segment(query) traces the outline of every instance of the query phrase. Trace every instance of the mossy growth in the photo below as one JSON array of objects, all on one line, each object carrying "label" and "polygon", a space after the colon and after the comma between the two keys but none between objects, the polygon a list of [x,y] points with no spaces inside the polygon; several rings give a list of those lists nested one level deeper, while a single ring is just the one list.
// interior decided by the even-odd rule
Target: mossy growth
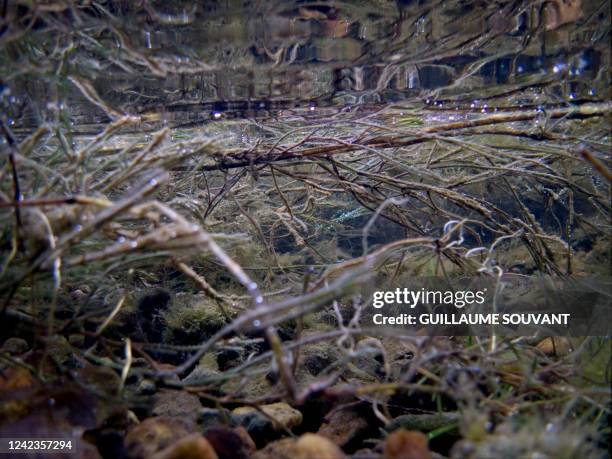
[{"label": "mossy growth", "polygon": [[235,308],[227,305],[220,306],[214,299],[200,298],[188,300],[184,303],[176,304],[165,312],[163,316],[166,323],[166,328],[163,335],[165,342],[169,343],[185,345],[197,344],[209,338],[228,323],[228,319],[222,310],[226,311],[230,319],[235,318],[238,312]]}]

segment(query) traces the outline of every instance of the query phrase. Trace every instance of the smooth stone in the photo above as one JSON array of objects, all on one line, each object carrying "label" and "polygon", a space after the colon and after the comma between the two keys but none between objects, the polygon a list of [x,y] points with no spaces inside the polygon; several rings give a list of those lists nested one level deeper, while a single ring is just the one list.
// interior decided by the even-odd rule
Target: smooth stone
[{"label": "smooth stone", "polygon": [[183,391],[178,391],[166,389],[160,389],[153,397],[153,402],[152,415],[158,416],[180,417],[191,421],[196,422],[199,412],[202,407],[200,400],[196,395]]},{"label": "smooth stone", "polygon": [[180,439],[168,447],[152,456],[151,459],[220,459],[213,448],[206,438],[199,434],[194,433]]},{"label": "smooth stone", "polygon": [[384,445],[384,459],[432,459],[432,454],[428,447],[428,440],[426,435],[421,432],[408,430],[400,428],[392,432],[386,437]]},{"label": "smooth stone", "polygon": [[29,350],[29,345],[26,340],[18,337],[11,337],[6,340],[2,346],[2,350],[8,353],[13,356],[23,354]]},{"label": "smooth stone", "polygon": [[300,424],[303,418],[301,412],[295,409],[286,403],[282,402],[260,406],[261,412],[252,407],[243,407],[237,408],[232,411],[232,418],[235,424],[243,426],[252,435],[256,435],[270,429],[270,427],[275,431],[279,431],[292,428]]},{"label": "smooth stone", "polygon": [[128,458],[133,459],[147,459],[156,453],[165,449],[172,445],[180,439],[187,436],[193,432],[193,426],[187,421],[181,418],[175,417],[160,416],[146,419],[142,422],[130,430],[125,437],[125,446]]}]

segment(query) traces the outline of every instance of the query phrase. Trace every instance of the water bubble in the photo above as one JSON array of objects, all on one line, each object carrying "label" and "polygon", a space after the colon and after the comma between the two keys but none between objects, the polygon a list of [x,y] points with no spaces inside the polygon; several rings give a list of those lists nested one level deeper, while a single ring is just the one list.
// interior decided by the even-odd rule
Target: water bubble
[{"label": "water bubble", "polygon": [[117,240],[118,244],[119,242],[120,244],[125,242],[126,240],[126,238],[122,236],[120,236]]},{"label": "water bubble", "polygon": [[257,328],[261,327],[261,321],[256,319],[252,322],[253,326]]},{"label": "water bubble", "polygon": [[517,72],[519,73],[523,73],[525,69],[524,68],[522,65],[519,65],[517,68]]},{"label": "water bubble", "polygon": [[593,88],[592,87],[589,91],[589,95],[591,96],[595,96],[596,94],[596,90]]},{"label": "water bubble", "polygon": [[252,292],[256,290],[257,290],[257,283],[253,282],[250,282],[247,286],[248,291]]},{"label": "water bubble", "polygon": [[137,248],[138,246],[138,242],[136,241],[131,241],[130,243],[130,247],[133,248]]},{"label": "water bubble", "polygon": [[159,183],[158,182],[155,178],[149,180],[149,185],[151,186],[155,186]]},{"label": "water bubble", "polygon": [[262,304],[264,300],[263,297],[264,296],[258,295],[255,299],[255,303],[258,304]]},{"label": "water bubble", "polygon": [[570,98],[568,99],[574,100],[572,99],[576,99],[577,96],[576,93],[572,92],[573,93],[570,93],[568,97]]},{"label": "water bubble", "polygon": [[565,69],[566,65],[562,63],[560,63],[554,65],[552,71],[553,69],[553,73],[558,73]]},{"label": "water bubble", "polygon": [[315,107],[314,106],[310,106],[309,109],[310,111],[314,111],[315,109]]},{"label": "water bubble", "polygon": [[213,118],[216,119],[220,119],[222,115],[220,112],[214,112],[213,114]]},{"label": "water bubble", "polygon": [[76,225],[74,229],[76,232],[80,232],[82,229],[82,225],[78,224],[79,225]]},{"label": "water bubble", "polygon": [[550,433],[554,433],[556,429],[555,425],[552,423],[548,423],[545,428],[546,432]]}]

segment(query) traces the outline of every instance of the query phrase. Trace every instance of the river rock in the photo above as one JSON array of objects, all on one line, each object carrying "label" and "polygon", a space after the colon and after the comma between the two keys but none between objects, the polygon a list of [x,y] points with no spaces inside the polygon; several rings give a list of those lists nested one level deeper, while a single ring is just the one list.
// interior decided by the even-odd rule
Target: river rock
[{"label": "river rock", "polygon": [[161,416],[149,418],[133,428],[128,432],[125,438],[125,445],[128,458],[133,459],[148,459],[156,453],[165,449],[177,442],[180,439],[187,436],[194,431],[194,427],[186,420],[176,417]]},{"label": "river rock", "polygon": [[243,427],[232,428],[224,427],[212,427],[204,434],[217,453],[220,459],[249,459],[256,448],[254,441]]},{"label": "river rock", "polygon": [[384,448],[384,459],[432,459],[432,454],[428,447],[428,441],[427,436],[420,432],[416,431],[411,431],[404,429],[397,429],[388,435],[385,441]]},{"label": "river rock", "polygon": [[326,417],[325,421],[319,429],[318,434],[330,439],[335,444],[344,447],[359,436],[362,432],[368,428],[368,421],[355,410],[348,408],[334,411]]},{"label": "river rock", "polygon": [[256,452],[252,457],[254,459],[331,459],[343,459],[346,457],[340,448],[328,439],[320,435],[310,433],[306,433],[296,440],[292,439],[283,439],[271,443],[261,450]]},{"label": "river rock", "polygon": [[202,407],[199,399],[196,395],[183,391],[178,391],[165,389],[161,389],[155,394],[153,403],[152,414],[155,416],[179,417],[190,421],[197,422],[198,414]]},{"label": "river rock", "polygon": [[220,459],[208,440],[199,434],[194,433],[180,439],[173,444],[153,455],[150,459]]},{"label": "river rock", "polygon": [[11,337],[6,340],[2,346],[2,351],[6,352],[13,356],[22,354],[26,352],[29,348],[29,344],[24,339],[17,337]]},{"label": "river rock", "polygon": [[567,355],[572,352],[572,345],[569,339],[565,337],[548,337],[544,339],[537,344],[537,348],[546,355],[549,356],[562,357]]},{"label": "river rock", "polygon": [[204,407],[198,410],[196,420],[202,431],[205,432],[209,429],[215,427],[224,426],[231,423],[231,412],[228,410],[223,408],[219,409]]},{"label": "river rock", "polygon": [[243,426],[249,434],[257,438],[262,435],[266,435],[270,430],[279,431],[292,428],[302,423],[302,413],[286,403],[280,402],[275,404],[263,405],[260,407],[261,411],[251,407],[243,407],[237,408],[232,411],[232,419],[235,424]]}]

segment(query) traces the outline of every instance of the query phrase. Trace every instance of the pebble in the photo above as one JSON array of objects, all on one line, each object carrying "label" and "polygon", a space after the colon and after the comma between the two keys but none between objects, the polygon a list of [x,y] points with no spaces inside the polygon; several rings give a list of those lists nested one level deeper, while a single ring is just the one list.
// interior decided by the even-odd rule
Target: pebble
[{"label": "pebble", "polygon": [[220,459],[208,440],[199,434],[194,433],[180,439],[168,447],[152,456],[151,459]]},{"label": "pebble", "polygon": [[537,344],[537,348],[546,355],[549,356],[564,357],[572,352],[572,345],[569,339],[565,337],[547,337],[541,341]]},{"label": "pebble", "polygon": [[161,416],[178,417],[196,422],[198,417],[198,414],[202,406],[199,399],[196,395],[183,391],[178,391],[166,389],[161,389],[155,394],[154,399],[152,413],[155,416]]},{"label": "pebble", "polygon": [[223,426],[229,423],[231,419],[231,412],[226,409],[218,409],[212,408],[204,407],[199,409],[197,413],[196,421],[203,431],[205,431],[211,428],[216,427]]},{"label": "pebble", "polygon": [[298,426],[302,421],[302,413],[286,403],[281,402],[272,404],[260,406],[261,412],[253,407],[241,407],[237,408],[232,411],[232,421],[237,425],[241,425],[253,436],[265,435],[271,429],[275,431],[280,431]]},{"label": "pebble", "polygon": [[187,436],[193,432],[193,427],[185,420],[180,418],[160,416],[146,419],[128,432],[125,438],[125,445],[128,458],[133,459],[149,458],[156,453],[165,449],[177,442],[180,439]]},{"label": "pebble", "polygon": [[29,347],[28,343],[24,339],[16,337],[11,337],[6,340],[2,346],[2,350],[14,356],[16,355],[20,355],[28,351]]},{"label": "pebble", "polygon": [[232,428],[224,427],[212,427],[207,431],[205,435],[207,439],[213,447],[221,459],[249,459],[256,449],[254,441],[243,427]]},{"label": "pebble", "polygon": [[384,449],[384,459],[432,459],[432,454],[428,447],[428,440],[426,435],[417,431],[411,431],[404,429],[397,429],[388,435],[385,440]]},{"label": "pebble", "polygon": [[340,448],[328,439],[318,434],[306,433],[296,440],[289,438],[282,439],[271,443],[261,450],[256,452],[252,457],[254,459],[332,459],[345,459],[346,457]]},{"label": "pebble", "polygon": [[368,421],[353,409],[342,409],[335,411],[326,417],[326,420],[317,433],[329,439],[335,444],[344,447],[359,436],[362,432],[368,428]]}]

